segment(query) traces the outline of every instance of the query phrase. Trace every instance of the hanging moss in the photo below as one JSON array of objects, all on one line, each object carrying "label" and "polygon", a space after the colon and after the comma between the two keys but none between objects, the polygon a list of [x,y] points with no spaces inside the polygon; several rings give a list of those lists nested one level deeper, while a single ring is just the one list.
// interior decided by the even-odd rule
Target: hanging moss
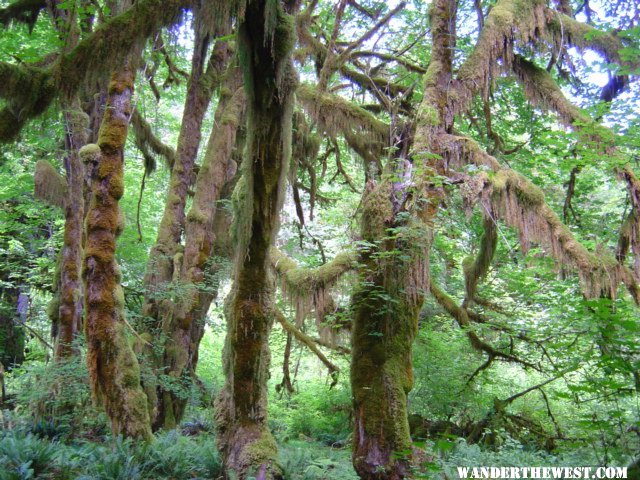
[{"label": "hanging moss", "polygon": [[546,27],[547,18],[545,14],[546,1],[541,0],[499,0],[490,11],[488,15],[475,47],[459,69],[456,86],[458,96],[451,103],[452,111],[457,114],[467,111],[474,94],[479,91],[486,97],[493,82],[498,78],[500,73],[511,65],[514,45],[516,41],[524,45],[537,40]]},{"label": "hanging moss", "polygon": [[24,65],[15,65],[0,61],[0,98],[6,99],[6,105],[0,112],[0,142],[7,142],[15,139],[23,126],[27,121],[43,113],[55,97],[56,87],[48,72],[40,68]]},{"label": "hanging moss", "polygon": [[35,194],[38,198],[47,202],[48,204],[62,208],[64,207],[67,195],[68,187],[66,179],[56,171],[56,169],[48,162],[44,160],[39,160],[36,164],[36,172],[34,177],[35,189]]},{"label": "hanging moss", "polygon": [[293,23],[279,1],[268,0],[248,3],[238,30],[239,59],[244,76],[244,85],[247,98],[247,145],[242,166],[242,178],[234,193],[234,235],[236,243],[235,272],[232,290],[225,303],[225,316],[227,320],[227,334],[223,356],[223,365],[226,378],[225,385],[216,402],[216,421],[219,434],[219,443],[226,468],[243,478],[251,475],[261,479],[281,477],[281,471],[275,460],[275,442],[268,428],[266,403],[267,399],[266,384],[268,376],[269,355],[268,338],[274,318],[272,307],[273,281],[269,271],[269,249],[276,235],[291,151],[292,97],[297,83],[290,57],[294,39]]},{"label": "hanging moss", "polygon": [[497,247],[497,226],[494,219],[487,213],[483,219],[483,225],[484,229],[479,248],[475,259],[472,257],[465,258],[463,262],[463,269],[465,277],[465,289],[466,293],[465,304],[476,301],[476,292],[479,281],[487,274]]},{"label": "hanging moss", "polygon": [[174,163],[176,153],[174,149],[169,146],[164,144],[153,132],[150,125],[141,115],[138,109],[134,109],[131,119],[136,145],[143,154],[145,161],[145,168],[148,173],[152,173],[155,169],[156,163],[155,158],[151,155],[150,151],[164,159],[168,168],[171,169]]},{"label": "hanging moss", "polygon": [[335,311],[335,303],[329,292],[342,275],[354,268],[358,257],[356,252],[342,252],[336,255],[334,259],[316,268],[303,268],[276,248],[272,247],[270,253],[271,262],[280,280],[281,290],[295,308],[296,314],[296,324],[300,327],[310,312],[315,311],[316,324],[322,341],[335,347],[337,339],[335,325],[327,325],[326,315]]},{"label": "hanging moss", "polygon": [[529,241],[543,245],[549,253],[559,264],[576,267],[584,293],[587,298],[616,298],[618,284],[624,283],[634,300],[640,303],[640,290],[630,270],[617,262],[613,256],[604,252],[592,253],[576,240],[570,231],[545,202],[543,193],[527,179],[514,171],[500,166],[496,159],[483,152],[474,140],[464,137],[451,136],[442,143],[448,147],[444,153],[452,166],[460,166],[469,163],[491,168],[495,172],[491,178],[487,177],[485,189],[481,193],[481,200],[487,209],[520,232],[524,249]]},{"label": "hanging moss", "polygon": [[333,136],[348,131],[348,132],[368,135],[371,141],[378,141],[385,140],[389,133],[389,127],[369,112],[349,101],[337,95],[319,91],[314,87],[306,83],[298,86],[296,93],[296,98],[309,114],[313,118],[320,123],[327,134]]}]

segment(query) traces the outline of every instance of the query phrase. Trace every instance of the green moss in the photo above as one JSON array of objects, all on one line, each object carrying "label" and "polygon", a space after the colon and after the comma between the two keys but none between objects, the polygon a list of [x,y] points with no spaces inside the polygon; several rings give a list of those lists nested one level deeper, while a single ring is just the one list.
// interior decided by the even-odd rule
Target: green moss
[{"label": "green moss", "polygon": [[85,163],[91,162],[92,163],[98,163],[101,153],[100,147],[96,144],[85,144],[79,151],[79,155]]},{"label": "green moss", "polygon": [[423,102],[420,106],[417,113],[417,121],[422,124],[430,126],[437,126],[440,124],[440,120],[438,110],[431,105],[428,105]]},{"label": "green moss", "polygon": [[367,194],[363,201],[363,210],[361,222],[361,230],[364,239],[370,241],[376,240],[384,236],[385,232],[393,218],[393,206],[391,202],[391,186],[388,182],[384,182]]},{"label": "green moss", "polygon": [[250,443],[243,452],[243,462],[247,465],[259,465],[264,462],[272,463],[273,459],[277,457],[277,444],[274,437],[267,431],[263,431],[261,436],[256,440]]},{"label": "green moss", "polygon": [[118,119],[113,119],[109,122],[103,122],[100,128],[99,135],[98,144],[103,152],[110,153],[116,151],[123,146],[127,136],[128,125],[125,121]]},{"label": "green moss", "polygon": [[55,324],[59,321],[60,315],[59,317],[60,299],[58,295],[54,295],[47,307],[47,315],[51,322]]},{"label": "green moss", "polygon": [[199,209],[194,205],[189,211],[187,215],[187,220],[190,222],[195,222],[203,224],[207,222],[208,218],[207,214]]}]

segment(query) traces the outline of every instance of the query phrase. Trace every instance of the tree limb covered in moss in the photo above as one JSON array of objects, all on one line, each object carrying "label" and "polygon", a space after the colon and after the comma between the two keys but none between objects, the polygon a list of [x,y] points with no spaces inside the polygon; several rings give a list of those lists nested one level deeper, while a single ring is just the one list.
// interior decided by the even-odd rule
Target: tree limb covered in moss
[{"label": "tree limb covered in moss", "polygon": [[484,27],[472,52],[460,67],[454,87],[457,91],[456,95],[450,96],[448,100],[452,114],[464,113],[468,108],[474,94],[479,90],[486,99],[492,82],[497,78],[500,71],[510,64],[514,42],[519,41],[526,44],[537,39],[539,32],[544,29],[546,23],[545,10],[545,2],[541,0],[499,0],[490,11],[484,23]]},{"label": "tree limb covered in moss", "polygon": [[109,74],[130,51],[139,46],[162,27],[173,24],[183,11],[192,5],[193,0],[142,0],[135,3],[131,8],[107,21],[84,39],[72,51],[62,54],[48,69],[42,69],[31,66],[18,66],[0,62],[0,97],[9,99],[6,106],[0,112],[0,142],[7,142],[15,139],[26,122],[44,112],[57,95],[63,95],[70,98],[84,85],[89,81]]},{"label": "tree limb covered in moss", "polygon": [[357,39],[350,43],[343,50],[336,54],[333,53],[333,49],[329,48],[326,56],[325,61],[319,76],[319,90],[324,91],[329,78],[336,70],[348,60],[353,51],[374,35],[381,27],[385,25],[400,11],[406,6],[406,2],[400,2],[396,7],[391,10],[385,15],[374,25]]},{"label": "tree limb covered in moss", "polygon": [[77,46],[69,53],[61,56],[51,73],[59,89],[66,95],[72,94],[88,80],[100,74],[108,73],[118,62],[125,55],[136,47],[140,47],[143,42],[162,27],[170,25],[177,21],[182,12],[193,4],[193,0],[143,0],[133,4],[131,8],[107,21],[86,38],[79,42]]},{"label": "tree limb covered in moss", "polygon": [[389,127],[369,112],[343,98],[338,95],[322,92],[309,84],[300,84],[296,91],[298,101],[313,119],[319,122],[327,133],[332,136],[345,131],[352,133],[363,133],[368,135],[373,139],[381,141],[388,136]]},{"label": "tree limb covered in moss", "polygon": [[353,268],[357,260],[357,252],[353,251],[341,252],[332,260],[316,268],[307,268],[301,267],[277,248],[271,247],[270,256],[272,265],[280,279],[281,287],[285,295],[289,297],[296,309],[296,322],[300,325],[311,310],[315,310],[316,321],[322,337],[329,337],[327,328],[323,328],[323,323],[327,314],[335,308],[335,304],[328,291],[338,280],[341,276]]},{"label": "tree limb covered in moss", "polygon": [[30,119],[44,112],[56,96],[55,86],[47,70],[22,64],[17,65],[4,62],[0,62],[0,98],[5,99],[5,105],[0,112],[0,142],[10,141],[16,138],[24,124]]},{"label": "tree limb covered in moss", "polygon": [[351,349],[347,347],[339,345],[336,345],[321,338],[312,338],[313,341],[319,345],[328,348],[337,352],[344,355],[351,355]]},{"label": "tree limb covered in moss", "polygon": [[152,153],[164,158],[169,169],[171,169],[175,160],[176,151],[173,148],[163,143],[161,139],[154,134],[151,127],[144,117],[140,113],[136,107],[131,115],[131,122],[136,144],[145,158],[145,167],[148,172],[155,170],[155,159],[152,155]]},{"label": "tree limb covered in moss", "polygon": [[[589,49],[601,55],[608,63],[616,63],[627,70],[639,66],[621,58],[620,51],[626,46],[621,38],[614,33],[601,31],[590,25],[576,20],[570,16],[560,12],[547,9],[548,25],[548,30],[552,34],[554,41],[558,48],[564,48],[563,42],[582,51]],[[613,75],[607,85],[603,88],[600,98],[605,101],[611,101],[626,87],[629,81],[628,71],[618,75]]]},{"label": "tree limb covered in moss", "polygon": [[465,278],[465,286],[466,296],[462,306],[466,306],[476,300],[477,293],[476,292],[479,281],[487,274],[497,247],[497,226],[494,219],[489,216],[491,215],[483,214],[483,233],[478,252],[475,258],[471,257],[467,257],[463,262],[463,267]]},{"label": "tree limb covered in moss", "polygon": [[517,363],[537,370],[539,368],[531,363],[516,356],[496,349],[480,338],[471,328],[471,322],[467,310],[463,307],[459,306],[456,301],[432,281],[430,284],[430,291],[437,302],[448,314],[452,316],[464,331],[468,338],[472,347],[476,350],[485,353],[489,356],[489,360],[497,358],[510,362]]},{"label": "tree limb covered in moss", "polygon": [[282,278],[286,285],[289,292],[294,292],[302,294],[311,294],[315,289],[331,287],[343,274],[353,268],[354,264],[357,260],[357,252],[353,251],[342,252],[335,256],[333,260],[325,264],[315,268],[308,268],[300,267],[297,263],[275,247],[272,246],[270,254],[271,262],[278,275]]},{"label": "tree limb covered in moss", "polygon": [[13,22],[23,23],[27,25],[31,33],[41,10],[46,8],[46,0],[17,0],[6,7],[0,10],[0,24],[6,27],[10,25]]},{"label": "tree limb covered in moss", "polygon": [[451,166],[461,166],[469,163],[489,168],[494,171],[491,179],[487,174],[481,180],[482,184],[475,190],[479,195],[483,208],[519,231],[522,238],[527,242],[532,241],[541,244],[559,264],[572,266],[577,269],[583,292],[587,298],[597,298],[603,296],[615,298],[618,285],[624,283],[635,302],[640,304],[640,289],[630,269],[618,263],[612,255],[604,251],[592,253],[578,242],[552,209],[545,202],[543,192],[522,175],[508,168],[502,168],[497,160],[483,151],[477,143],[468,137],[442,134],[439,138],[439,149],[446,157]]},{"label": "tree limb covered in moss", "polygon": [[356,51],[351,54],[351,57],[355,58],[362,57],[372,57],[377,58],[381,60],[386,63],[389,62],[394,62],[404,67],[409,71],[417,73],[422,74],[426,73],[426,69],[423,67],[401,57],[401,56],[380,52],[365,50]]},{"label": "tree limb covered in moss", "polygon": [[[615,135],[611,130],[597,122],[567,99],[557,84],[548,72],[516,54],[513,64],[513,68],[517,78],[523,86],[526,95],[535,104],[557,113],[562,122],[576,130],[584,141],[590,146],[595,144],[596,148],[604,151],[611,157],[622,157],[616,160],[621,164],[614,167],[618,177],[626,183],[632,208],[631,212],[621,232],[622,247],[625,241],[629,241],[635,257],[634,269],[637,279],[640,271],[640,215],[640,183],[630,166],[615,147]],[[619,247],[618,258],[624,261],[626,251],[623,255]]]},{"label": "tree limb covered in moss", "polygon": [[39,160],[36,165],[34,180],[35,188],[34,192],[36,197],[53,206],[64,208],[68,187],[66,179],[56,171],[54,167],[48,162],[44,160]]},{"label": "tree limb covered in moss", "polygon": [[330,387],[334,387],[337,383],[338,379],[339,368],[328,359],[317,346],[316,341],[304,333],[289,322],[281,311],[275,308],[275,316],[277,320],[287,332],[291,333],[299,342],[303,344],[316,355],[321,362],[326,366],[332,379]]}]

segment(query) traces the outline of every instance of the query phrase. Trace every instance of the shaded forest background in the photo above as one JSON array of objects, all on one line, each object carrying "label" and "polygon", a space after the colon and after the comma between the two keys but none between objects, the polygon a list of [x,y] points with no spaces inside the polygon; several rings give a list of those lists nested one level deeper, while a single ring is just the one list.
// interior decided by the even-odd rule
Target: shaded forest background
[{"label": "shaded forest background", "polygon": [[630,478],[640,478],[640,318],[640,222],[638,66],[640,62],[640,5],[637,1],[447,0],[394,2],[360,1],[158,1],[0,0],[0,295],[0,353],[2,381],[0,479],[33,478],[456,478],[456,466],[503,465],[628,466]]}]

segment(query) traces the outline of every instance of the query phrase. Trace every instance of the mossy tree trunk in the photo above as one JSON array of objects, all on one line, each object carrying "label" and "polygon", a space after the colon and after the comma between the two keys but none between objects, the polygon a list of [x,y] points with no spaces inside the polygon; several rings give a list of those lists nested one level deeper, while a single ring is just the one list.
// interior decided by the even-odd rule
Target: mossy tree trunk
[{"label": "mossy tree trunk", "polygon": [[131,112],[131,99],[134,87],[134,70],[127,61],[125,68],[113,73],[109,84],[106,107],[98,137],[98,145],[88,144],[80,152],[89,174],[92,194],[86,217],[86,245],[83,268],[85,288],[87,355],[88,367],[94,396],[101,401],[111,421],[113,433],[131,437],[147,439],[151,438],[151,433],[146,396],[140,384],[140,371],[137,359],[127,339],[124,311],[124,293],[120,282],[121,274],[115,258],[116,239],[122,230],[124,220],[119,207],[119,201],[124,191],[123,166],[124,162],[124,149]]},{"label": "mossy tree trunk", "polygon": [[[169,322],[163,322],[163,333],[167,336],[162,365],[166,366],[166,374],[179,382],[181,378],[194,379],[198,356],[198,347],[204,332],[205,316],[217,291],[216,279],[207,278],[206,269],[214,254],[217,236],[225,236],[224,232],[214,231],[214,222],[217,212],[217,202],[221,199],[225,185],[235,177],[236,167],[232,155],[236,140],[236,133],[243,115],[245,102],[241,84],[241,76],[238,67],[232,67],[222,87],[214,119],[214,125],[201,168],[198,172],[192,206],[186,218],[184,254],[176,264],[179,269],[176,273],[184,287],[180,298],[175,301]],[[186,395],[169,390],[158,391],[162,397],[158,405],[159,409],[157,427],[172,428],[182,418],[187,401]],[[222,256],[220,252],[216,251],[214,256]]]},{"label": "mossy tree trunk", "polygon": [[69,107],[65,112],[65,123],[67,127],[67,133],[65,141],[67,156],[64,163],[66,172],[67,194],[64,207],[65,219],[63,248],[61,252],[57,322],[55,341],[55,358],[60,360],[74,355],[73,343],[82,328],[83,310],[83,296],[81,272],[82,268],[83,248],[84,194],[85,182],[84,167],[78,152],[87,142],[87,132],[89,124],[89,117],[81,110],[79,101],[69,102]]},{"label": "mossy tree trunk", "polygon": [[147,319],[143,328],[151,339],[163,338],[161,345],[144,349],[153,371],[145,385],[154,429],[173,428],[181,419],[185,402],[183,392],[166,388],[167,382],[155,382],[152,376],[165,375],[181,377],[185,362],[175,360],[179,357],[191,358],[192,354],[182,345],[174,344],[174,331],[181,328],[175,314],[180,298],[174,298],[171,293],[171,286],[188,280],[181,278],[181,265],[184,254],[183,236],[185,232],[187,196],[196,178],[196,159],[201,140],[202,123],[214,90],[219,86],[232,54],[228,41],[218,41],[212,50],[209,60],[207,58],[213,27],[211,23],[212,14],[206,10],[213,7],[203,5],[196,10],[194,24],[195,35],[191,71],[187,87],[187,94],[174,163],[172,167],[165,207],[158,231],[156,242],[150,252],[144,281],[146,291],[143,312]]},{"label": "mossy tree trunk", "polygon": [[282,475],[276,463],[277,445],[267,426],[267,386],[269,359],[268,338],[274,320],[273,299],[274,282],[270,274],[269,249],[276,235],[289,162],[291,142],[292,100],[295,83],[291,57],[294,40],[293,19],[279,1],[255,0],[247,4],[244,16],[238,28],[238,40],[240,60],[244,73],[248,112],[247,143],[241,178],[234,193],[236,258],[233,286],[225,305],[227,333],[222,362],[227,381],[217,400],[216,416],[219,435],[219,444],[227,471],[234,471],[241,479],[251,475],[259,479],[278,478]]},{"label": "mossy tree trunk", "polygon": [[6,370],[22,364],[25,358],[25,333],[23,328],[18,325],[18,304],[20,293],[17,288],[4,288],[0,290],[0,362]]},{"label": "mossy tree trunk", "polygon": [[354,405],[353,465],[362,479],[399,479],[411,477],[412,446],[407,415],[407,396],[412,387],[412,345],[417,333],[418,317],[429,282],[428,274],[429,252],[432,234],[431,227],[442,193],[437,177],[443,174],[438,155],[433,155],[432,144],[437,135],[450,129],[454,117],[445,109],[447,84],[451,77],[451,62],[455,44],[455,0],[437,0],[430,9],[433,44],[431,63],[425,75],[425,94],[413,128],[403,128],[398,158],[394,159],[381,183],[370,188],[363,201],[362,237],[370,246],[361,252],[360,284],[353,296],[354,320],[352,338],[351,382]]},{"label": "mossy tree trunk", "polygon": [[415,213],[398,208],[397,197],[391,181],[384,179],[380,184],[370,189],[363,202],[362,223],[362,237],[371,247],[362,250],[360,257],[359,284],[352,299],[353,317],[351,380],[354,413],[353,460],[354,468],[361,478],[374,479],[400,479],[409,477],[412,448],[407,415],[407,396],[413,385],[412,362],[412,345],[417,332],[419,315],[428,283],[428,249],[430,242],[430,232],[419,216],[408,221],[406,213]]}]

